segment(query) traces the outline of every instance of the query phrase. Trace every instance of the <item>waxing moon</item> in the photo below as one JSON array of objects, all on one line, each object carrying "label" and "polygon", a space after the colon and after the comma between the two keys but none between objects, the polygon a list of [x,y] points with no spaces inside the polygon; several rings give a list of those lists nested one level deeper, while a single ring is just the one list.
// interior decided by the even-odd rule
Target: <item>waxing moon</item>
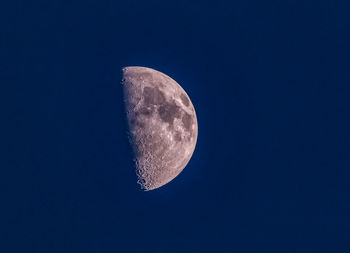
[{"label": "waxing moon", "polygon": [[142,189],[146,191],[158,188],[166,184],[175,178],[185,167],[189,161],[194,151],[196,144],[198,132],[198,127],[196,114],[192,103],[189,97],[179,84],[168,76],[160,72],[150,68],[142,67],[125,67],[123,70],[123,78],[122,82],[123,86],[125,106],[129,129],[129,138],[135,155],[136,173],[138,177],[138,182]]}]

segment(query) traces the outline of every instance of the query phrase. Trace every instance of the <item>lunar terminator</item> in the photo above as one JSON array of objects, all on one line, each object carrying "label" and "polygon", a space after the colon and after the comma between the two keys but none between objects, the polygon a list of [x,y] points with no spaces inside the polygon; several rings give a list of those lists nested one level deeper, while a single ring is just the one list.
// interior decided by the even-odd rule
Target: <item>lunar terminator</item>
[{"label": "lunar terminator", "polygon": [[127,118],[128,122],[130,142],[132,145],[135,156],[136,171],[138,178],[138,182],[142,189],[147,191],[158,188],[166,184],[175,178],[185,167],[189,161],[194,151],[196,144],[198,132],[198,127],[196,114],[192,103],[187,94],[178,83],[165,74],[150,68],[142,67],[125,67],[123,70],[123,80],[122,80]]}]

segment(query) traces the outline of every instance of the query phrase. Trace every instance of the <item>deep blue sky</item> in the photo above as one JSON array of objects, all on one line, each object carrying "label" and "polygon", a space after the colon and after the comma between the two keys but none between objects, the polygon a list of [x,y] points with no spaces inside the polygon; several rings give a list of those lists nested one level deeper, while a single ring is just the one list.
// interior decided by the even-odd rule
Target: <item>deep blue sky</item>
[{"label": "deep blue sky", "polygon": [[[0,253],[22,252],[48,253],[75,252],[138,252],[167,253],[190,252],[345,253],[350,252],[350,38],[350,7],[348,1],[311,0],[261,1],[256,0],[214,1],[108,1],[104,0],[66,1],[34,1],[16,0],[0,2],[0,90],[1,118],[0,133]],[[129,64],[151,67],[167,74],[179,82],[188,93],[196,109],[199,123],[199,135],[195,153],[185,170],[171,183],[157,190],[145,193],[137,189],[131,154],[127,139],[120,84],[120,68]]]}]

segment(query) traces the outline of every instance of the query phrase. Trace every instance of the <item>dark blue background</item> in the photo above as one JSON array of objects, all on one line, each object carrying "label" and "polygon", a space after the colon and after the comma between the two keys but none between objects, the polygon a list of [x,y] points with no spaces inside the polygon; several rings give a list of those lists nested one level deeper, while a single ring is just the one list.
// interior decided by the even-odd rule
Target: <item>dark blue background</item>
[{"label": "dark blue background", "polygon": [[[348,1],[303,1],[299,0],[271,1],[245,0],[217,1],[117,1],[33,1],[16,0],[2,2],[0,7],[0,102],[1,106],[0,169],[0,252],[160,252],[289,252],[350,253],[350,92],[349,51],[350,11]],[[152,67],[167,74],[179,82],[188,93],[196,109],[199,123],[199,136],[195,153],[185,170],[171,183],[157,190],[145,193],[137,189],[131,154],[127,139],[121,92],[121,67],[129,65]]]}]

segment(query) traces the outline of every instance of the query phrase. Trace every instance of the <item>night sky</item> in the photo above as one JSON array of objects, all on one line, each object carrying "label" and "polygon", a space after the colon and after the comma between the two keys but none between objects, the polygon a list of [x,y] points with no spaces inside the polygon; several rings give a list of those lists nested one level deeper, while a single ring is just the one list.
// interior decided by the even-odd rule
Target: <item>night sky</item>
[{"label": "night sky", "polygon": [[[50,0],[40,1],[15,0],[0,2],[0,253],[130,252],[161,253],[195,252],[246,253],[350,253],[350,247],[350,4],[344,0],[292,0],[278,1],[238,0],[194,1],[80,0],[76,1]],[[199,132],[196,149],[188,165],[178,177],[164,187],[148,192],[139,191],[128,138],[121,89],[121,68],[130,65],[152,67],[172,77],[186,90],[196,108]]]}]

